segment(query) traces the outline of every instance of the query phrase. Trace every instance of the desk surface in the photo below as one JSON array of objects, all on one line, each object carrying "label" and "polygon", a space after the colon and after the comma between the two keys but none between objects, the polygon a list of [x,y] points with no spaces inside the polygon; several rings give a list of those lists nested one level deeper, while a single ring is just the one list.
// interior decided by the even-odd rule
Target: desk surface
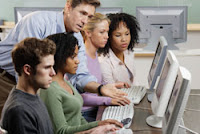
[{"label": "desk surface", "polygon": [[[140,104],[134,106],[134,117],[131,126],[129,127],[133,130],[134,134],[161,134],[162,132],[162,130],[161,129],[153,128],[147,125],[146,122],[146,118],[150,115],[152,114],[151,107],[150,109],[150,104],[147,100],[147,99],[146,95],[143,100],[140,103]],[[200,133],[200,127],[199,129],[200,119],[200,90],[192,90],[190,94],[188,102],[183,116],[184,122],[186,127],[190,128],[190,129],[199,133]],[[97,120],[101,119],[101,116],[105,108],[104,106],[100,106],[99,109],[97,116]]]}]

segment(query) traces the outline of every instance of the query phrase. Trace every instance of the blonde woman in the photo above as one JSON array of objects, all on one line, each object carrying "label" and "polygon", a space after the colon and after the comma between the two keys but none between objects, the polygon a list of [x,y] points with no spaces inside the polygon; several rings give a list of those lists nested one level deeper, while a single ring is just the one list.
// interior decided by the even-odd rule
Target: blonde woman
[{"label": "blonde woman", "polygon": [[[107,42],[108,38],[108,34],[110,21],[107,17],[107,16],[100,13],[95,13],[95,14],[92,18],[88,20],[88,23],[84,26],[83,31],[84,29],[83,34],[85,45],[87,61],[87,66],[90,74],[91,74],[96,77],[98,83],[102,83],[102,76],[98,59],[97,51],[99,48],[103,48]],[[119,99],[107,97],[99,96],[97,94],[91,93],[86,92],[86,93],[81,94],[83,98],[84,101],[84,105],[82,109],[82,114],[88,122],[96,120],[96,116],[98,108],[97,106],[104,105],[124,105],[129,103],[129,100],[125,99]]]}]

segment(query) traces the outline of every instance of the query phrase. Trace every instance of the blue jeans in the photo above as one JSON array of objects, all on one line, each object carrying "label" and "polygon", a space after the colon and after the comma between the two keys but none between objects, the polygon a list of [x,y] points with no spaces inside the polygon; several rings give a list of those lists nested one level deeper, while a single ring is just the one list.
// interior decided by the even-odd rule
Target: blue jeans
[{"label": "blue jeans", "polygon": [[89,122],[91,122],[96,121],[96,117],[98,109],[99,108],[95,108],[95,109],[90,110],[82,112],[81,112],[83,117]]}]

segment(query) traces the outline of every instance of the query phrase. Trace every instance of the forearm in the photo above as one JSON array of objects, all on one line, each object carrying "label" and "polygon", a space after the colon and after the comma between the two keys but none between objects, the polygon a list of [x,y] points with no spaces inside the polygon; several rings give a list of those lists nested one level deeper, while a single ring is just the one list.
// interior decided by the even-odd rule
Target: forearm
[{"label": "forearm", "polygon": [[99,83],[95,82],[90,82],[86,84],[84,88],[84,91],[94,93],[98,93],[98,92],[97,88],[101,85]]},{"label": "forearm", "polygon": [[85,93],[81,94],[81,95],[84,101],[84,104],[82,105],[87,106],[97,106],[106,105],[110,105],[111,103],[111,98],[110,97],[100,96],[96,95],[98,94],[90,93]]}]

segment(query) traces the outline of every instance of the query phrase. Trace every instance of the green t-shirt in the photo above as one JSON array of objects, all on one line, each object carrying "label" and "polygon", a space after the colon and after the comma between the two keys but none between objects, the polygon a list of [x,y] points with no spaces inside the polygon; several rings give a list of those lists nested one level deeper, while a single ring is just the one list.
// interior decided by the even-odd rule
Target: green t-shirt
[{"label": "green t-shirt", "polygon": [[48,89],[40,90],[40,96],[44,102],[46,106],[54,128],[54,133],[57,134],[69,134],[78,132],[90,129],[91,128],[95,127],[98,125],[98,121],[93,122],[89,123],[85,120],[81,113],[81,109],[83,104],[83,100],[81,96],[67,80],[66,82],[72,89],[74,94],[73,95],[71,94],[61,87],[59,85],[57,82],[53,81]]}]

